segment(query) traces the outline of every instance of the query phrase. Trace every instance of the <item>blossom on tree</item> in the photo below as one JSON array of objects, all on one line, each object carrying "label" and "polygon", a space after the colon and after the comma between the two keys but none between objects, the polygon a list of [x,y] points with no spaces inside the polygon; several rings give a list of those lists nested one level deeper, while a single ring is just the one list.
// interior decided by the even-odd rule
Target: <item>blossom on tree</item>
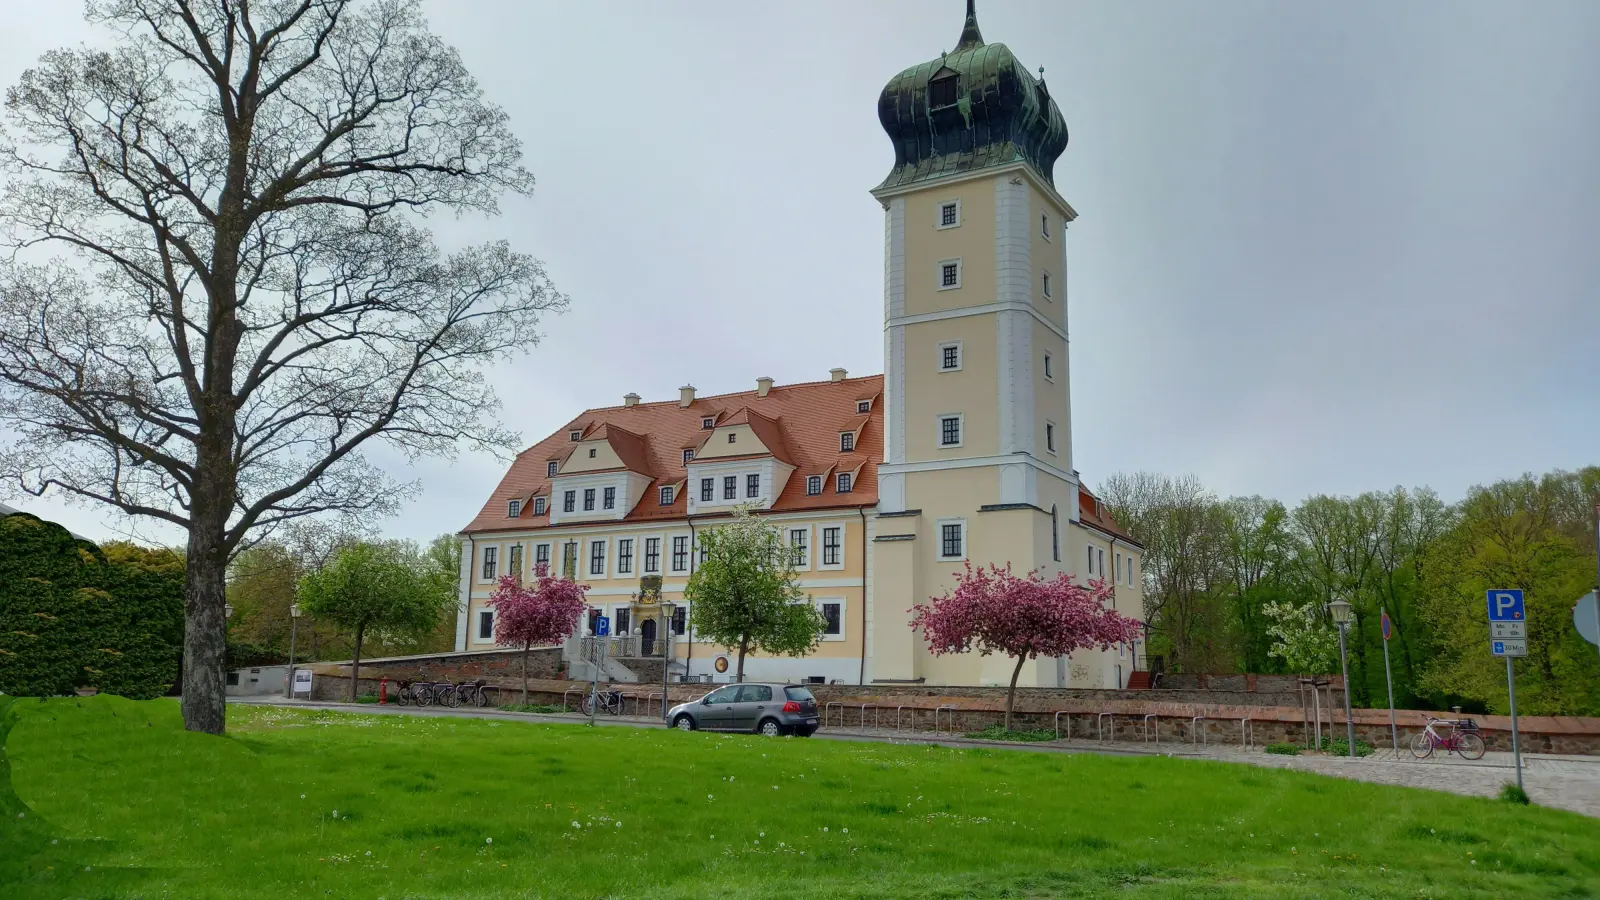
[{"label": "blossom on tree", "polygon": [[1016,684],[1022,665],[1031,658],[1065,656],[1082,649],[1105,649],[1141,638],[1142,622],[1118,613],[1109,604],[1114,591],[1103,579],[1083,586],[1065,572],[1047,580],[1037,569],[1019,578],[1008,565],[1003,569],[992,565],[974,569],[969,562],[952,591],[911,608],[911,628],[921,630],[930,652],[936,655],[977,651],[982,655],[1001,653],[1017,659],[1005,707],[1005,728],[1010,730]]},{"label": "blossom on tree", "polygon": [[586,606],[584,597],[588,588],[569,579],[551,576],[547,563],[535,567],[535,581],[531,587],[524,585],[517,576],[502,576],[487,604],[495,611],[494,636],[498,644],[522,647],[522,703],[527,704],[528,686],[527,658],[530,647],[561,644],[573,633]]}]

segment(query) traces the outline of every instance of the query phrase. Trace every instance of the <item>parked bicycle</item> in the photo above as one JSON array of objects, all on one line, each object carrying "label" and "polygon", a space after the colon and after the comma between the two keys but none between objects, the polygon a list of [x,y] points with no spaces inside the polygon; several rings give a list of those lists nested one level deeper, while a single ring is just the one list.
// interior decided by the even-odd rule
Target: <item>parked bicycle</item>
[{"label": "parked bicycle", "polygon": [[1446,720],[1428,716],[1429,721],[1423,732],[1415,736],[1410,746],[1414,757],[1422,759],[1431,757],[1437,749],[1444,749],[1470,760],[1481,759],[1485,754],[1486,746],[1476,722],[1471,719]]},{"label": "parked bicycle", "polygon": [[593,715],[598,700],[598,709],[614,716],[621,716],[623,712],[623,698],[620,691],[612,690],[592,692],[584,697],[581,711],[586,715]]},{"label": "parked bicycle", "polygon": [[469,682],[464,682],[454,685],[446,701],[449,706],[453,708],[464,704],[481,708],[489,705],[488,698],[484,688],[486,682],[483,678]]},{"label": "parked bicycle", "polygon": [[415,704],[420,707],[426,707],[436,703],[447,704],[449,697],[454,695],[454,686],[446,682],[431,682],[424,680],[409,681],[403,680],[399,682],[399,689],[396,696],[396,702],[401,705]]}]

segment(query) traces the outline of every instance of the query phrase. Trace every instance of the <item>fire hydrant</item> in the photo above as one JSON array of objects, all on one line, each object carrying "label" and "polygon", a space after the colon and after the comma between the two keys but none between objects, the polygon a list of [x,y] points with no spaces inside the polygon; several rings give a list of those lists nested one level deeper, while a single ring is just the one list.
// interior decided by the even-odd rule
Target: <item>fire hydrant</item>
[{"label": "fire hydrant", "polygon": [[381,678],[380,687],[379,704],[383,705],[387,703],[387,677],[385,676]]}]

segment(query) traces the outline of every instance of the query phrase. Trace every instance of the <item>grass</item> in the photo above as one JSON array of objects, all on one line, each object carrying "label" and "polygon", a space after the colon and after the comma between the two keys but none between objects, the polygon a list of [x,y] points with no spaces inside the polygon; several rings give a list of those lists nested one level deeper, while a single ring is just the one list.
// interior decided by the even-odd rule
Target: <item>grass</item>
[{"label": "grass", "polygon": [[966,738],[986,740],[1020,742],[1043,742],[1056,740],[1057,736],[1055,732],[1046,729],[1032,730],[1008,730],[997,724],[976,732],[966,733]]},{"label": "grass", "polygon": [[1508,782],[1503,784],[1498,796],[1500,800],[1507,802],[1526,806],[1530,804],[1530,799],[1524,789],[1514,782]]},{"label": "grass", "polygon": [[558,714],[567,711],[564,707],[556,705],[536,704],[501,704],[498,709],[511,712],[545,714]]},{"label": "grass", "polygon": [[1600,892],[1600,830],[1592,819],[1555,810],[1325,778],[1305,773],[1199,761],[748,737],[626,728],[234,706],[227,738],[183,733],[175,702],[93,698],[18,702],[6,749],[15,796],[0,783],[0,896],[7,898],[576,898],[1017,898],[1116,896],[1120,898],[1299,898],[1344,897],[1532,898],[1593,896]]}]

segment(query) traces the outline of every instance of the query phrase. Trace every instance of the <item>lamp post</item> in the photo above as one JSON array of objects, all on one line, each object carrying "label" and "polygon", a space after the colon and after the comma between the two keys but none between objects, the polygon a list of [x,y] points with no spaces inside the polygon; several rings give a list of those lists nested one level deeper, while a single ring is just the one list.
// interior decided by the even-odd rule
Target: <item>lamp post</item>
[{"label": "lamp post", "polygon": [[663,655],[663,677],[662,706],[661,713],[663,722],[666,722],[669,706],[667,695],[668,689],[668,671],[672,658],[672,625],[677,605],[669,601],[661,601],[659,605],[662,628],[661,636]]},{"label": "lamp post", "polygon": [[291,617],[291,647],[289,657],[289,667],[287,691],[286,695],[288,699],[293,699],[293,689],[295,669],[296,644],[298,619],[301,615],[301,609],[297,603],[292,603],[289,609]]},{"label": "lamp post", "polygon": [[1338,599],[1329,603],[1327,607],[1339,630],[1341,661],[1344,683],[1344,701],[1347,724],[1347,738],[1349,757],[1356,758],[1356,749],[1351,708],[1348,663],[1346,645],[1346,633],[1351,617],[1352,606],[1347,600]]}]

